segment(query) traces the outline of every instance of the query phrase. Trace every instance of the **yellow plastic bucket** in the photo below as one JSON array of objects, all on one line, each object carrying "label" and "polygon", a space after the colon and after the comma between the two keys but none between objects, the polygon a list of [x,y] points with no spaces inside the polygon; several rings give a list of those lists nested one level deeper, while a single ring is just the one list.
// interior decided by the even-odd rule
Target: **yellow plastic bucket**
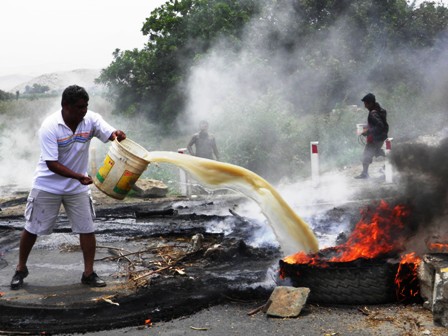
[{"label": "yellow plastic bucket", "polygon": [[124,199],[135,183],[147,167],[150,162],[146,159],[148,151],[141,146],[129,139],[121,141],[114,140],[111,145],[102,165],[94,177],[93,180],[97,188],[109,196],[120,200]]}]

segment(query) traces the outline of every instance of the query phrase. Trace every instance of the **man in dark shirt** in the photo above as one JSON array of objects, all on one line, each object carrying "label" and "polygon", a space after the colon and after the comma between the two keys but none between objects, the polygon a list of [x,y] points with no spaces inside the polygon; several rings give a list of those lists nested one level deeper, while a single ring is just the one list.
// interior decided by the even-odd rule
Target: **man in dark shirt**
[{"label": "man in dark shirt", "polygon": [[[199,124],[199,132],[194,134],[191,139],[187,146],[188,150],[192,155],[204,158],[210,159],[214,159],[219,160],[219,155],[214,136],[208,133],[208,128],[209,126],[207,121],[201,121]],[[193,144],[195,147],[195,151],[193,151]]]},{"label": "man in dark shirt", "polygon": [[363,169],[361,174],[354,178],[361,179],[365,179],[369,178],[368,171],[369,166],[373,161],[373,157],[386,156],[382,148],[384,141],[387,140],[389,127],[387,121],[387,112],[376,101],[375,97],[371,92],[362,98],[365,108],[369,111],[368,118],[368,124],[367,129],[361,134],[366,137],[366,144],[364,149],[362,161]]}]

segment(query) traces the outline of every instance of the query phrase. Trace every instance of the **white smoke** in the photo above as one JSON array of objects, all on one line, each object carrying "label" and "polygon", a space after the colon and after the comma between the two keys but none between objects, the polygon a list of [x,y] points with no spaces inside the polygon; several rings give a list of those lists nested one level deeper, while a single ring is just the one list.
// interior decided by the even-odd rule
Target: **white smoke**
[{"label": "white smoke", "polygon": [[[347,78],[350,97],[341,97],[334,103],[356,105],[367,92],[374,91],[382,106],[388,110],[390,134],[395,143],[426,134],[434,127],[443,128],[447,123],[448,114],[429,106],[441,106],[448,87],[447,77],[442,75],[448,67],[448,44],[440,43],[430,51],[440,50],[436,57],[428,58],[428,50],[420,50],[384,48],[381,44],[381,36],[378,36],[379,47],[360,64],[353,63],[346,41],[355,41],[359,32],[350,30],[350,17],[342,17],[327,31],[323,31],[313,40],[300,45],[295,45],[288,51],[282,48],[272,48],[268,36],[294,40],[293,32],[297,32],[302,20],[290,2],[283,2],[282,7],[268,8],[248,24],[238,50],[232,48],[223,38],[208,53],[202,56],[191,70],[188,84],[188,104],[183,119],[179,120],[183,132],[194,132],[200,119],[207,119],[221,149],[232,153],[233,162],[252,170],[261,168],[246,165],[244,155],[248,153],[265,158],[261,170],[275,171],[292,163],[303,166],[309,157],[308,148],[310,141],[319,141],[323,154],[327,148],[327,157],[322,157],[321,186],[315,189],[309,179],[301,182],[290,182],[307,177],[308,172],[296,172],[284,177],[290,181],[277,186],[280,193],[299,215],[309,219],[314,214],[318,203],[323,207],[336,206],[350,200],[354,192],[342,175],[326,173],[337,170],[338,157],[352,153],[353,165],[360,165],[361,148],[354,137],[351,141],[346,133],[354,133],[355,124],[367,121],[364,109],[338,114],[331,112],[334,107],[322,106],[320,94],[327,83],[336,83],[338,72],[351,71]],[[407,70],[399,61],[403,59],[410,61],[420,80],[426,85],[421,96],[414,96],[412,101],[386,100],[388,88],[377,87],[373,84],[376,76],[393,76],[395,72]],[[287,156],[281,154],[284,149],[276,146],[276,137],[288,135],[288,131],[293,135],[285,146],[302,150]],[[400,98],[400,91],[413,90],[405,84],[392,88]],[[242,142],[248,147],[244,154],[238,146]],[[258,210],[256,205],[249,203],[254,215]],[[262,148],[261,141],[268,143],[267,148]],[[329,122],[322,122],[324,114]],[[380,61],[384,68],[377,67]]]},{"label": "white smoke", "polygon": [[17,189],[27,190],[31,187],[31,183],[36,165],[38,161],[40,153],[40,147],[38,137],[38,130],[42,121],[49,113],[54,112],[57,108],[58,102],[53,100],[35,101],[22,104],[18,102],[13,111],[7,111],[7,113],[0,116],[0,125],[2,126],[0,130],[0,165],[1,169],[0,178],[0,186],[10,186]]},{"label": "white smoke", "polygon": [[[0,158],[2,158],[0,162],[2,172],[0,175],[0,186],[10,185],[22,189],[29,187],[33,176],[34,169],[38,159],[38,150],[36,153],[36,148],[39,149],[38,143],[36,140],[36,130],[32,128],[25,132],[18,132],[14,129],[4,131],[3,134],[0,146]],[[23,125],[25,124],[24,120],[18,120]]]},{"label": "white smoke", "polygon": [[[250,144],[256,153],[260,138],[272,139],[291,131],[286,128],[290,125],[298,133],[301,121],[311,124],[305,116],[311,114],[315,116],[329,114],[334,106],[323,106],[321,96],[323,88],[331,88],[331,83],[337,86],[338,73],[347,78],[349,97],[335,98],[334,104],[359,105],[361,97],[369,91],[376,90],[378,100],[389,112],[390,135],[396,139],[414,137],[425,133],[433,125],[437,127],[447,122],[447,114],[439,111],[425,111],[425,123],[419,123],[422,110],[432,102],[442,106],[442,97],[448,86],[447,77],[441,75],[448,66],[448,46],[442,42],[433,49],[441,51],[428,65],[428,49],[413,50],[378,48],[376,54],[366,57],[361,65],[353,63],[351,52],[344,42],[354,40],[359,32],[351,31],[350,18],[342,16],[328,31],[302,45],[296,45],[286,52],[283,48],[272,49],[269,37],[276,36],[280,39],[294,39],[293,34],[301,24],[301,19],[291,2],[285,2],[281,8],[265,8],[265,12],[248,24],[239,49],[233,49],[225,39],[220,40],[208,53],[202,56],[191,70],[187,85],[188,101],[186,111],[179,121],[182,132],[195,132],[199,120],[206,119],[210,122],[210,131],[216,135],[218,144],[227,151],[238,150],[227,146],[232,138],[232,146],[241,139]],[[423,96],[414,97],[415,101],[387,101],[387,88],[378,88],[372,83],[377,76],[393,76],[394,70],[401,73],[406,70],[399,61],[406,58],[411,63],[414,70],[420,73],[419,77],[426,85]],[[301,137],[291,137],[291,146],[306,147],[309,141],[321,140],[336,128],[340,130],[329,141],[342,144],[346,133],[353,130],[344,129],[335,119],[335,124],[322,124],[303,130]],[[365,121],[366,114],[359,113],[352,117],[351,125]],[[412,90],[412,85],[407,88],[404,84],[395,86],[398,97],[400,90]],[[276,162],[277,167],[290,161],[290,157],[284,157]],[[272,154],[278,155],[283,149],[273,147]],[[382,73],[378,74],[379,60],[383,61]],[[332,152],[331,156],[337,156],[338,152]],[[357,148],[356,140],[351,144]],[[322,143],[328,147],[332,144]]]}]

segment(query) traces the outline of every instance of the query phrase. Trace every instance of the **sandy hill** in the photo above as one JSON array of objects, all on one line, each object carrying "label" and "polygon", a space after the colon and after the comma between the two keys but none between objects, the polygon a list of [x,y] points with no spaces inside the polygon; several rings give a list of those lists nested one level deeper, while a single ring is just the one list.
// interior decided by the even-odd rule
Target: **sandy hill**
[{"label": "sandy hill", "polygon": [[24,92],[26,86],[32,86],[36,84],[42,85],[50,87],[50,91],[62,91],[66,87],[70,85],[75,84],[82,86],[89,92],[101,90],[101,87],[93,82],[100,74],[100,69],[78,69],[76,70],[44,74],[37,77],[33,78],[14,87],[9,91],[14,93],[17,91]]}]

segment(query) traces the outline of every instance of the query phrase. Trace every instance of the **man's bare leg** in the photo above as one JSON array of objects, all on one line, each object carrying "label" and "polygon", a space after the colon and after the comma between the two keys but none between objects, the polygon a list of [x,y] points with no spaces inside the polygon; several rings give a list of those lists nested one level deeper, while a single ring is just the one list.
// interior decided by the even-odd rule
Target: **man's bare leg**
[{"label": "man's bare leg", "polygon": [[80,243],[83,254],[84,262],[84,272],[81,281],[83,284],[88,285],[94,287],[102,287],[106,286],[106,282],[103,281],[94,271],[94,261],[96,249],[96,239],[94,233],[90,233],[88,234],[80,234]]},{"label": "man's bare leg", "polygon": [[28,258],[37,238],[37,235],[31,233],[24,229],[22,232],[20,243],[19,257],[19,261],[16,269],[19,271],[25,271]]},{"label": "man's bare leg", "polygon": [[96,241],[95,234],[93,233],[90,233],[86,234],[80,234],[80,245],[83,253],[84,263],[84,276],[88,276],[93,273],[94,269],[94,261],[96,249]]},{"label": "man's bare leg", "polygon": [[33,247],[37,237],[37,235],[31,233],[24,229],[22,232],[20,243],[19,257],[19,261],[16,267],[16,271],[12,278],[10,286],[12,290],[20,289],[23,285],[23,280],[29,275],[28,270],[26,265],[30,253]]}]

